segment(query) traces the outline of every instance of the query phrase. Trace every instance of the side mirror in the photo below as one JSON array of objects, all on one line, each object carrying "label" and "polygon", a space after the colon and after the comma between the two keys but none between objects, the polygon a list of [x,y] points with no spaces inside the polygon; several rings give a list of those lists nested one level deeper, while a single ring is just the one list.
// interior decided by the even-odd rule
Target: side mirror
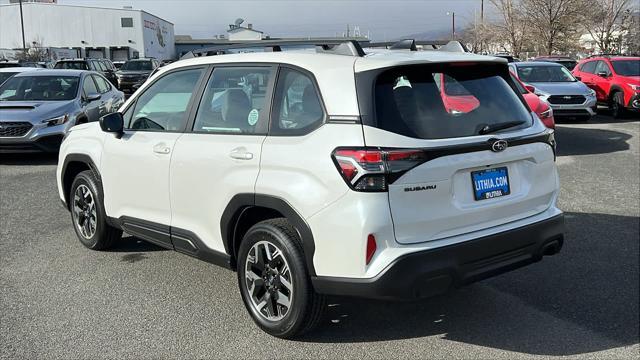
[{"label": "side mirror", "polygon": [[525,84],[525,87],[529,92],[534,93],[535,93],[536,89],[533,85]]},{"label": "side mirror", "polygon": [[120,138],[124,132],[124,120],[122,114],[118,112],[114,112],[101,117],[99,120],[100,128],[105,132],[112,133],[116,134],[116,138]]},{"label": "side mirror", "polygon": [[90,93],[85,96],[85,100],[88,102],[90,102],[98,100],[101,98],[101,94],[97,93]]},{"label": "side mirror", "polygon": [[603,71],[599,72],[598,71],[597,75],[604,78],[608,77],[608,73]]}]

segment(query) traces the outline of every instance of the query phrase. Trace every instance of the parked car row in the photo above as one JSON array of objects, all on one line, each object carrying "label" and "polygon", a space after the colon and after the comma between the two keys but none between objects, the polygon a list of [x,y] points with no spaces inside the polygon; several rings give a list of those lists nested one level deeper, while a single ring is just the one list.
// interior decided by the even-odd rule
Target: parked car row
[{"label": "parked car row", "polygon": [[11,74],[0,86],[0,150],[26,152],[38,151],[51,152],[57,151],[64,137],[72,126],[82,123],[96,121],[102,116],[117,110],[124,101],[124,94],[118,90],[101,73],[85,70],[70,70],[15,68],[5,68],[0,73],[0,79],[5,74]]}]

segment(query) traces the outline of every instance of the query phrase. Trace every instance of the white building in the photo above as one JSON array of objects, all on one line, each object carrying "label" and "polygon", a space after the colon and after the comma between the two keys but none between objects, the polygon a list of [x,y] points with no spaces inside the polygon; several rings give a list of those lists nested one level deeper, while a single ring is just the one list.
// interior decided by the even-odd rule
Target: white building
[{"label": "white building", "polygon": [[[81,57],[108,58],[114,60],[125,60],[138,57],[152,57],[162,60],[175,58],[174,27],[172,23],[141,10],[74,6],[49,3],[30,2],[22,4],[23,10],[25,40],[27,47],[35,41],[42,47],[72,50],[65,52]],[[19,4],[2,2],[0,6],[0,48],[18,49],[22,47],[22,40]]]},{"label": "white building", "polygon": [[229,25],[229,30],[227,30],[228,36],[228,40],[232,42],[241,41],[251,41],[262,40],[264,37],[263,31],[254,30],[252,24],[249,24],[245,27],[241,25],[244,21],[243,19],[239,19],[233,24]]}]

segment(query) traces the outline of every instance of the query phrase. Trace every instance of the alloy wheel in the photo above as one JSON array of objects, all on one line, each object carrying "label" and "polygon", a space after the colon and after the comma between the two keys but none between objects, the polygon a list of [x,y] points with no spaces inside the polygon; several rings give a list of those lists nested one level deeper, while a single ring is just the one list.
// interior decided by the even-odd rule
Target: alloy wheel
[{"label": "alloy wheel", "polygon": [[263,318],[269,321],[277,321],[283,319],[291,309],[294,290],[291,271],[282,251],[272,243],[268,241],[259,241],[250,248],[245,264],[245,285],[253,307]]},{"label": "alloy wheel", "polygon": [[85,239],[91,239],[96,232],[97,226],[97,217],[96,204],[92,193],[86,185],[82,184],[76,188],[74,195],[73,206],[74,222],[80,233]]}]

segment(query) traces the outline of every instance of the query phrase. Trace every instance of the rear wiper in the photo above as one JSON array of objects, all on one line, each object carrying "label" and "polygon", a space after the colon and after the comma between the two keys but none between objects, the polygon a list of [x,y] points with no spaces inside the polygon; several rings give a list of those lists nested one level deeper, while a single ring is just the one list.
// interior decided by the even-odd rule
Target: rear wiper
[{"label": "rear wiper", "polygon": [[478,133],[481,135],[483,135],[496,132],[502,130],[518,126],[526,123],[526,121],[509,121],[511,122],[507,122],[499,123],[491,125],[487,125],[481,128]]}]

